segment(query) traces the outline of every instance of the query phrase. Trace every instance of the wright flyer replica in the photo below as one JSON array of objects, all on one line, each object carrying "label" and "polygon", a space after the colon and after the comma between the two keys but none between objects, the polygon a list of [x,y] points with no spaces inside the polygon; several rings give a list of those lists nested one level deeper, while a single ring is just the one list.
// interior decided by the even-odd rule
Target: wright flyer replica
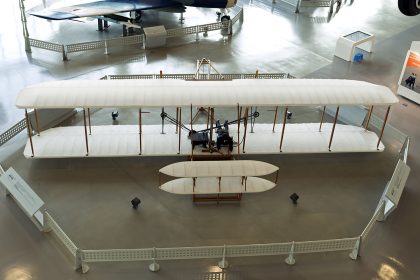
[{"label": "wright flyer replica", "polygon": [[[71,80],[47,82],[26,87],[17,96],[16,107],[25,109],[29,137],[24,153],[25,157],[48,158],[83,157],[189,155],[187,156],[211,155],[302,153],[357,152],[375,152],[385,150],[381,140],[390,109],[398,100],[389,88],[361,81],[322,79],[257,79],[192,81],[171,79],[155,79],[151,80]],[[37,109],[76,108],[83,112],[83,125],[50,128],[39,133],[37,114]],[[96,125],[91,121],[90,110],[104,108],[120,108],[135,110],[133,124],[123,125]],[[363,106],[368,108],[363,126],[341,124],[337,122],[341,106]],[[287,112],[296,107],[318,107],[321,117],[305,123],[288,123]],[[374,107],[385,107],[386,111],[381,131],[375,132],[368,130],[370,117]],[[205,110],[208,115],[206,124],[193,124],[193,117],[197,108]],[[223,111],[231,111],[231,121],[216,120],[216,115]],[[326,106],[334,108],[335,116],[328,123],[324,116]],[[31,124],[28,117],[28,110],[34,110],[36,122]],[[150,107],[160,114],[144,114]],[[39,135],[33,135],[34,128]],[[153,115],[156,122],[152,122]]]}]

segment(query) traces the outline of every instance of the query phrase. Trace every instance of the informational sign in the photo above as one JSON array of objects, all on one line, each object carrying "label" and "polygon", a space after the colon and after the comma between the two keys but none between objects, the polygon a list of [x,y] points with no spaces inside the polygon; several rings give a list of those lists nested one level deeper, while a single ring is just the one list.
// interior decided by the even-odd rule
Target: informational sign
[{"label": "informational sign", "polygon": [[405,186],[408,176],[410,172],[410,167],[405,163],[401,160],[400,159],[396,167],[389,183],[388,187],[386,191],[386,197],[396,205],[397,206]]},{"label": "informational sign", "polygon": [[420,52],[410,50],[407,54],[403,67],[400,77],[399,82],[397,93],[400,95],[405,97],[419,104],[420,104]]},{"label": "informational sign", "polygon": [[16,172],[13,168],[9,168],[0,178],[0,181],[6,188],[26,213],[28,215],[32,218],[32,216],[45,204],[34,191],[30,187]]}]

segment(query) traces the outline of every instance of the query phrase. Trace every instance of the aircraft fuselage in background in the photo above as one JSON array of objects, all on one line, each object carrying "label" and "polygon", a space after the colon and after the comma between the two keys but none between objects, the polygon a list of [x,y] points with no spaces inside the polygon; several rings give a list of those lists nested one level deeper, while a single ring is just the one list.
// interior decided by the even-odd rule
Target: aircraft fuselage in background
[{"label": "aircraft fuselage in background", "polygon": [[144,10],[157,9],[178,8],[183,8],[187,6],[210,8],[220,8],[222,9],[232,7],[236,5],[237,0],[99,0],[101,1],[88,2],[82,4],[52,9],[47,9],[37,12],[30,13],[31,15],[50,20],[61,20],[88,17],[106,16],[107,15],[126,12],[140,12]]}]

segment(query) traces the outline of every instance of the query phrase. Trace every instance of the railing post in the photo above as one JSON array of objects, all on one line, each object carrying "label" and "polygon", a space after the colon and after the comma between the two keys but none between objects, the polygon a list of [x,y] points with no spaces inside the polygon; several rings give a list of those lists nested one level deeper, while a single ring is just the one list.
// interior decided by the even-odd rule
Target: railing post
[{"label": "railing post", "polygon": [[381,222],[385,221],[385,201],[382,201],[381,205],[378,210],[379,212],[379,214],[376,220],[377,221]]},{"label": "railing post", "polygon": [[388,108],[386,112],[385,118],[383,123],[381,131],[377,144],[377,150],[379,150],[379,146],[384,132],[385,126],[386,128],[386,123],[388,118],[391,106],[388,106]]},{"label": "railing post", "polygon": [[24,0],[20,0],[19,3],[21,18],[22,26],[23,30],[23,34],[25,42],[25,51],[29,53],[31,53],[31,48],[29,40],[29,33],[27,27],[27,23],[25,11],[25,7],[23,1]]},{"label": "railing post", "polygon": [[[0,164],[0,178],[5,172],[2,166]],[[10,194],[10,193],[6,187],[4,185],[5,196],[9,196]]]},{"label": "railing post", "polygon": [[63,44],[62,47],[62,53],[63,61],[68,61],[67,50],[67,46]]},{"label": "railing post", "polygon": [[199,41],[199,27],[197,24],[196,29],[196,41]]},{"label": "railing post", "polygon": [[223,249],[223,253],[222,260],[218,262],[218,264],[219,268],[224,269],[226,269],[229,265],[228,261],[226,261],[226,245],[224,245]]},{"label": "railing post", "polygon": [[43,213],[43,226],[42,231],[46,233],[51,231],[51,228],[49,222],[49,218],[47,213],[48,212],[44,210]]},{"label": "railing post", "polygon": [[89,270],[90,269],[88,265],[84,260],[84,254],[83,250],[82,250],[78,248],[76,252],[76,256],[77,256],[77,252],[81,252],[79,253],[80,255],[80,264],[82,271],[83,274],[87,273]]},{"label": "railing post", "polygon": [[105,50],[104,54],[107,55],[109,55],[108,48],[108,42],[107,41],[109,40],[104,40]]},{"label": "railing post", "polygon": [[290,265],[294,265],[295,264],[294,253],[294,243],[295,243],[293,240],[291,247],[288,257],[285,260],[286,264]]},{"label": "railing post", "polygon": [[331,0],[329,10],[329,17],[331,17],[333,13],[333,9],[335,2],[335,0]]},{"label": "railing post", "polygon": [[299,13],[300,12],[301,0],[298,0],[296,4],[296,6],[295,13]]},{"label": "railing post", "polygon": [[359,237],[355,244],[353,249],[352,250],[352,251],[349,255],[349,257],[353,260],[357,260],[358,256],[359,256],[361,241],[362,237],[360,235]]},{"label": "railing post", "polygon": [[[81,253],[82,255],[81,249],[77,248],[75,256],[75,259],[74,270],[78,270],[78,269],[82,268]],[[85,273],[84,271],[83,273]]]},{"label": "railing post", "polygon": [[160,270],[160,265],[156,262],[157,252],[155,246],[153,249],[153,253],[152,262],[149,266],[149,270],[153,272],[156,272]]}]

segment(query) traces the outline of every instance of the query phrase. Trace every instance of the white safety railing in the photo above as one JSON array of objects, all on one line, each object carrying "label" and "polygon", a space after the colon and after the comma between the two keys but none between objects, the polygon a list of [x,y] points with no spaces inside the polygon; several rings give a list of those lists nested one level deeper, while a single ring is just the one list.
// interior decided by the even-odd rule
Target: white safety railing
[{"label": "white safety railing", "polygon": [[399,159],[403,161],[405,163],[407,163],[408,154],[409,150],[410,142],[410,138],[408,137],[407,136],[405,141],[400,151],[399,155]]},{"label": "white safety railing", "polygon": [[109,39],[100,41],[96,41],[80,43],[72,44],[67,45],[67,53],[71,53],[89,50],[96,49],[105,49],[109,47],[123,46],[137,44],[143,46],[144,36],[143,34],[141,35],[129,36]]},{"label": "white safety railing", "polygon": [[29,40],[30,46],[47,50],[58,52],[63,52],[64,45],[63,44],[53,43],[31,38],[29,38]]},{"label": "white safety railing", "polygon": [[374,214],[369,222],[363,231],[361,235],[363,241],[364,241],[376,223],[376,221],[383,221],[384,214],[385,208],[385,201],[383,201],[381,200]]},{"label": "white safety railing", "polygon": [[76,253],[78,249],[76,245],[73,242],[59,226],[47,211],[45,211],[44,214],[44,231],[48,232],[52,231],[61,243],[73,257],[76,257]]},{"label": "white safety railing", "polygon": [[[286,263],[291,264],[295,263],[293,256],[295,254],[317,253],[321,252],[348,251],[358,250],[360,237],[348,238],[327,240],[313,241],[261,244],[239,245],[210,246],[190,247],[166,248],[130,249],[89,250],[81,250],[81,262],[84,274],[89,270],[88,263],[105,262],[138,261],[153,261],[153,265],[157,265],[156,261],[191,259],[215,259],[222,258],[223,262],[226,263],[225,258],[284,255],[288,255]],[[293,263],[288,262],[293,257]]]},{"label": "white safety railing", "polygon": [[[300,12],[300,8],[305,7],[309,8],[313,8],[328,7],[329,9],[329,14],[330,16],[333,12],[333,8],[336,3],[339,2],[338,5],[347,4],[347,0],[337,1],[339,0],[299,0],[295,1],[291,0],[282,0],[285,2],[291,5],[295,4],[295,12],[298,13]],[[354,0],[349,0],[349,5],[353,4]]]},{"label": "white safety railing", "polygon": [[226,246],[226,257],[237,257],[260,256],[282,255],[289,254],[292,242],[286,243],[278,243],[264,244],[242,245],[236,245]]},{"label": "white safety railing", "polygon": [[51,51],[58,52],[62,53],[63,60],[67,60],[66,51],[66,46],[62,44],[54,43],[40,40],[32,38],[27,37],[28,46],[28,50],[25,51],[31,52],[30,51],[30,47],[34,47],[43,49]]},{"label": "white safety railing", "polygon": [[[62,53],[63,60],[68,60],[68,54],[71,53],[100,49],[105,49],[105,54],[108,54],[108,48],[112,47],[132,45],[138,45],[143,48],[145,41],[145,37],[143,33],[142,35],[127,36],[102,40],[69,44],[58,44],[31,38],[29,38],[29,46],[39,48]],[[196,40],[199,40],[198,34],[205,33],[216,30],[226,30],[225,35],[232,33],[232,25],[238,21],[238,20],[243,21],[243,8],[234,16],[232,20],[207,24],[187,27],[183,28],[168,29],[166,37],[170,38],[189,35],[196,34]]]},{"label": "white safety railing", "polygon": [[238,14],[233,17],[235,18],[231,19],[232,25],[236,23],[239,19],[242,23],[243,22],[244,16],[243,7]]},{"label": "white safety railing", "polygon": [[154,250],[153,249],[121,249],[99,250],[82,250],[82,261],[87,263],[94,262],[106,262],[129,261],[145,261],[153,259],[153,254]]},{"label": "white safety railing", "polygon": [[[208,79],[213,80],[218,80],[225,79],[223,80],[244,79],[291,79],[296,78],[288,73],[272,73],[234,74],[227,74],[199,74],[199,80],[204,80]],[[135,79],[172,79],[193,80],[197,79],[195,74],[139,74],[137,75],[107,75],[100,78],[102,80]]]},{"label": "white safety railing", "polygon": [[26,119],[23,119],[17,123],[1,134],[0,135],[0,146],[1,146],[11,139],[17,135],[26,128]]},{"label": "white safety railing", "polygon": [[70,44],[66,46],[67,50],[67,53],[71,53],[89,50],[97,49],[101,49],[105,48],[105,41],[92,41],[90,42],[84,42],[80,43]]},{"label": "white safety railing", "polygon": [[353,238],[336,239],[328,240],[311,241],[299,242],[294,242],[294,253],[316,253],[323,252],[340,251],[344,251],[353,249],[359,237]]}]

